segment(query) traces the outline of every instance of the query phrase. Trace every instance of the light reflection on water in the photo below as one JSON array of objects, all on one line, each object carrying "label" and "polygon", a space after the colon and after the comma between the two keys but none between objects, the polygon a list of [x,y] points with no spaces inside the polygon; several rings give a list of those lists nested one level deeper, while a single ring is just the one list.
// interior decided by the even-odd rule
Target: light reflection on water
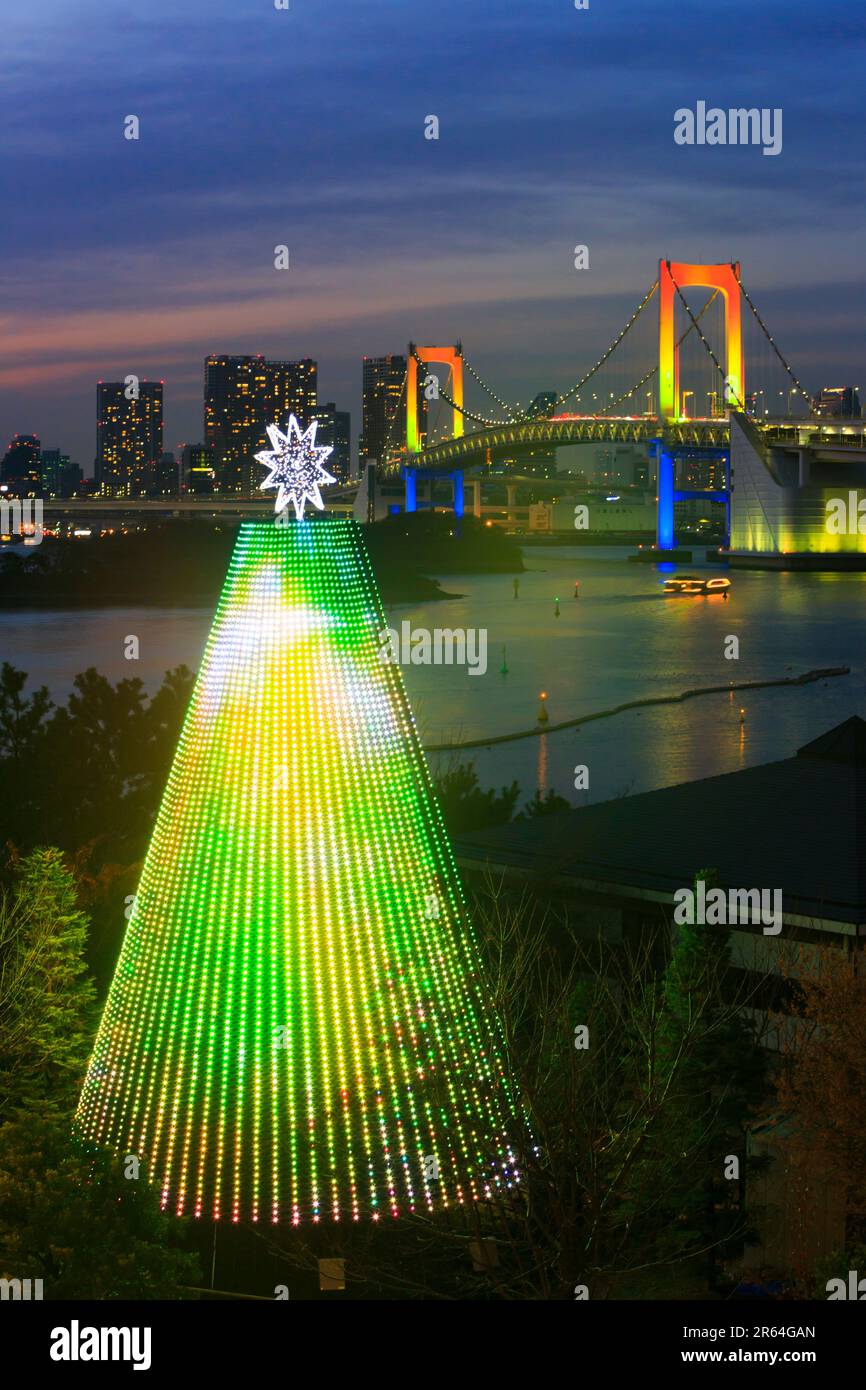
[{"label": "light reflection on water", "polygon": [[[800,745],[854,713],[865,715],[863,646],[866,575],[732,571],[731,600],[663,596],[663,575],[653,567],[627,563],[625,550],[527,547],[517,600],[510,575],[445,576],[442,588],[464,595],[453,602],[396,606],[388,611],[391,627],[408,617],[413,627],[487,628],[487,672],[471,676],[465,667],[411,666],[403,669],[410,700],[425,743],[479,737],[535,727],[539,691],[546,689],[551,723],[645,696],[676,693],[694,686],[782,677],[817,667],[849,665],[852,675],[802,688],[707,696],[678,705],[629,712],[575,729],[460,755],[474,760],[482,786],[519,782],[524,798],[550,787],[577,804],[715,774],[793,754]],[[213,615],[200,609],[108,609],[0,615],[0,654],[62,699],[76,673],[91,664],[113,681],[139,675],[151,688],[168,668],[183,662],[196,669]],[[590,768],[589,791],[574,790],[574,767],[582,763]],[[139,636],[140,661],[123,660],[124,637]],[[739,661],[724,660],[725,637],[739,637]],[[503,645],[507,650],[508,675],[500,674]],[[580,598],[570,597],[579,577]]]}]

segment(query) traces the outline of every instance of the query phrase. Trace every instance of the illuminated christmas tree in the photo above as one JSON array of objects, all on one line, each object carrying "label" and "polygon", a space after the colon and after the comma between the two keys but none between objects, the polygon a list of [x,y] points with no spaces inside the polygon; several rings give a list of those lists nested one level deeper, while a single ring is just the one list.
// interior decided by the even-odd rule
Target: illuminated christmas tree
[{"label": "illuminated christmas tree", "polygon": [[[360,529],[352,520],[292,520],[285,512],[274,521],[242,525],[159,813],[80,1102],[76,1122],[84,1139],[141,1157],[171,1211],[217,1218],[288,1221],[376,1218],[486,1199],[516,1181],[507,1141],[512,1112],[473,938],[454,864],[397,665],[389,657],[384,614]],[[327,452],[291,424],[287,435],[273,434],[269,484],[301,515],[305,499],[321,505],[317,486]]]}]

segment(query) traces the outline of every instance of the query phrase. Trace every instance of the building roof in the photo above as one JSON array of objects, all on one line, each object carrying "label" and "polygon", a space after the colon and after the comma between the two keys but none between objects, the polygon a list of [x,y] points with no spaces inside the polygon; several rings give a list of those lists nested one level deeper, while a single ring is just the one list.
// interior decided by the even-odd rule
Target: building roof
[{"label": "building roof", "polygon": [[855,716],[799,749],[794,757],[749,769],[457,836],[453,846],[460,865],[514,870],[531,877],[587,880],[640,893],[674,894],[675,889],[690,885],[699,869],[716,868],[722,888],[781,888],[784,913],[851,924],[866,923],[866,721]]}]

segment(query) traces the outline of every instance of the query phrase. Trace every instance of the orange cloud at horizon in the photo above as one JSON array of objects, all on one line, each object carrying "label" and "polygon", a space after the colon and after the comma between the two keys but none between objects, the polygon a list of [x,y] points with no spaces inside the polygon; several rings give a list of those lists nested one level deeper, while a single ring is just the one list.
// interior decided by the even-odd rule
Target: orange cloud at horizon
[{"label": "orange cloud at horizon", "polygon": [[[414,261],[386,267],[340,267],[335,274],[304,273],[301,290],[298,278],[282,284],[277,293],[258,276],[241,297],[205,302],[140,307],[114,306],[108,310],[0,315],[0,384],[18,387],[70,380],[86,372],[100,375],[119,372],[118,356],[137,363],[149,356],[161,364],[190,358],[208,344],[207,351],[259,352],[262,341],[277,334],[298,336],[318,329],[399,313],[407,319],[407,337],[423,334],[422,316],[432,310],[465,309],[468,300],[477,304],[519,301],[558,287],[515,284],[508,258],[462,259],[458,279],[452,259],[446,256],[426,262],[425,286],[420,294]],[[198,284],[186,290],[205,293],[206,287]],[[460,291],[469,278],[471,294]],[[273,272],[277,277],[293,276],[290,272]]]}]

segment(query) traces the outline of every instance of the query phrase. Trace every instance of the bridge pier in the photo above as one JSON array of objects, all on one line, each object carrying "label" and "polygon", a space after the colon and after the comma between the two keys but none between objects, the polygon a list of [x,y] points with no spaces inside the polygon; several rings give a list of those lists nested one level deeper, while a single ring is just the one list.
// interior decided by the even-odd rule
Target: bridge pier
[{"label": "bridge pier", "polygon": [[[417,484],[419,480],[432,482],[445,476],[451,481],[453,493],[453,510],[458,519],[464,515],[464,476],[462,468],[445,473],[440,470],[418,467],[404,466],[403,473],[405,488],[405,509],[406,513],[419,511]],[[476,515],[480,515],[481,504],[480,499],[480,481],[476,490],[473,510]],[[431,497],[428,505],[432,508],[433,503],[431,487]]]},{"label": "bridge pier", "polygon": [[660,440],[655,443],[657,462],[657,526],[656,543],[657,549],[667,551],[673,549],[676,544],[674,526],[674,503],[675,499],[674,476],[675,468],[673,455]]},{"label": "bridge pier", "polygon": [[[675,502],[695,499],[704,499],[724,502],[726,507],[726,526],[723,544],[726,548],[730,542],[731,516],[730,493],[730,450],[722,448],[697,448],[693,446],[676,447],[661,439],[652,441],[657,463],[657,522],[656,549],[660,551],[674,551],[677,545],[675,530]],[[703,459],[720,459],[725,467],[725,489],[676,489],[676,464],[678,460],[697,457]]]},{"label": "bridge pier", "polygon": [[455,515],[460,519],[464,514],[464,479],[462,470],[457,470],[450,475],[453,487],[453,502]]},{"label": "bridge pier", "polygon": [[409,469],[404,469],[405,495],[405,511],[414,513],[417,509],[417,478],[415,472]]}]

